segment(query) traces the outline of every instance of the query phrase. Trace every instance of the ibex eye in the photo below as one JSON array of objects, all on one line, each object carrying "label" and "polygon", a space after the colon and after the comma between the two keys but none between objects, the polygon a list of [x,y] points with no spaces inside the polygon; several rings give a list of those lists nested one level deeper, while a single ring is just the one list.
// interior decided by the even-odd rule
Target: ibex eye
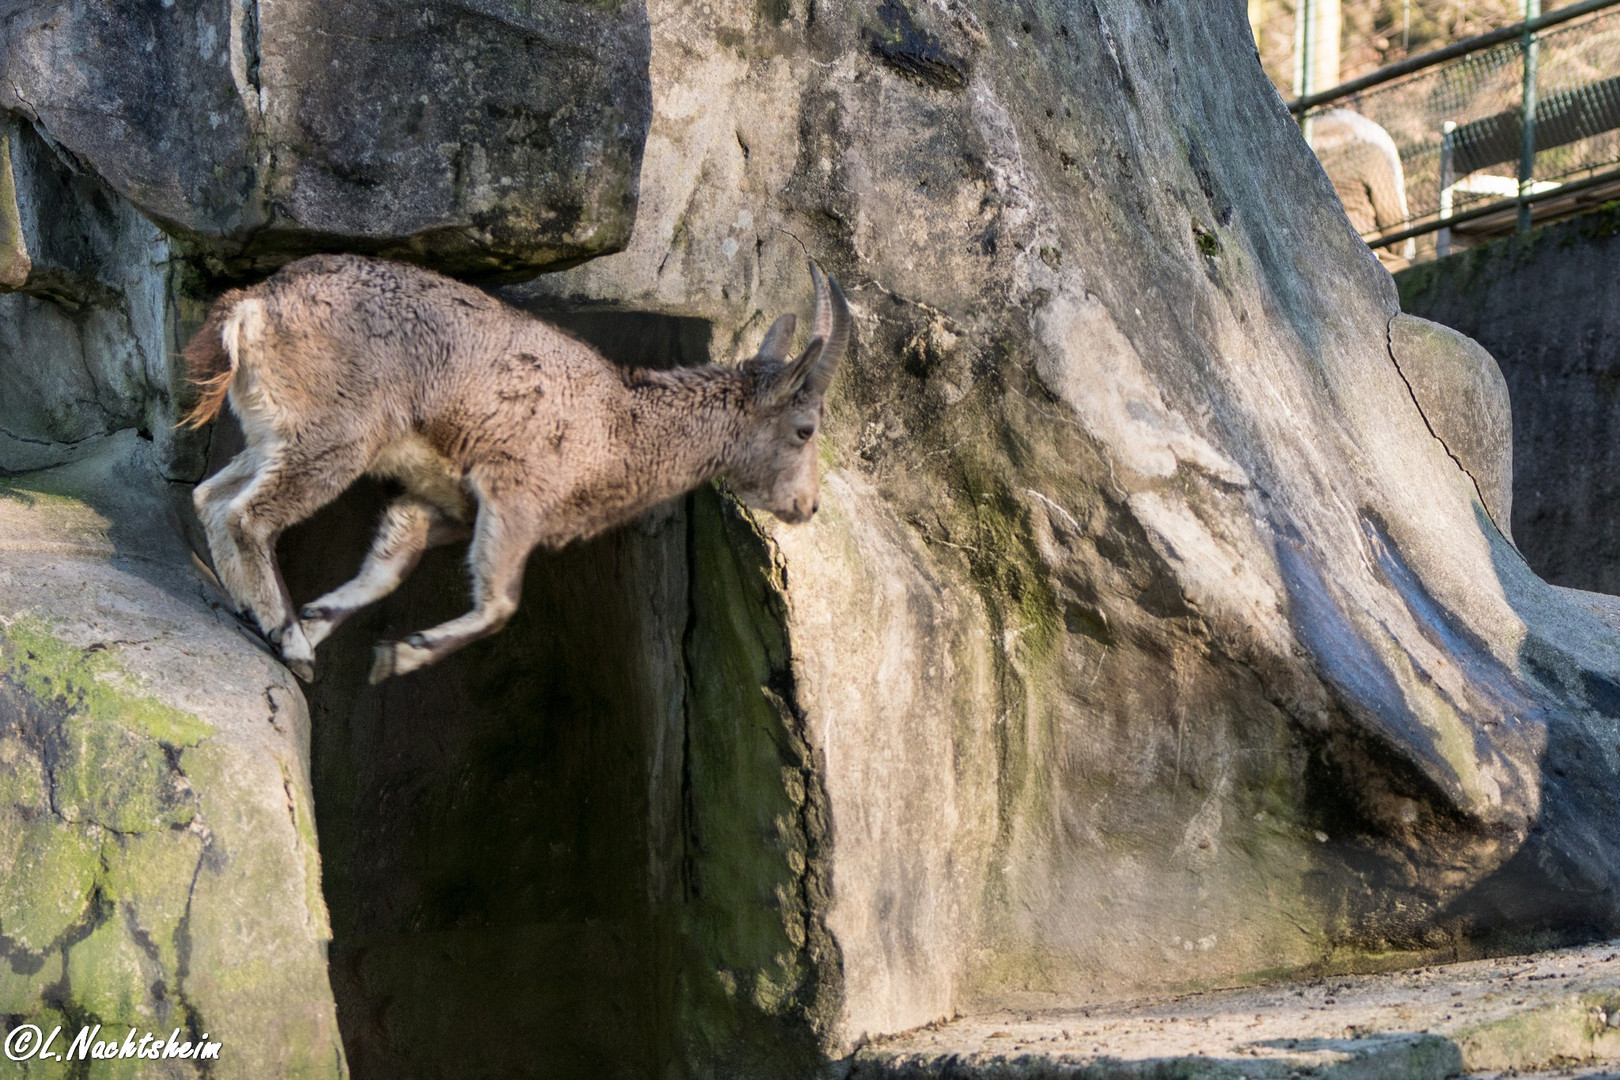
[{"label": "ibex eye", "polygon": [[815,428],[809,425],[805,425],[798,428],[796,433],[798,438],[801,442],[807,442],[812,438],[815,433]]}]

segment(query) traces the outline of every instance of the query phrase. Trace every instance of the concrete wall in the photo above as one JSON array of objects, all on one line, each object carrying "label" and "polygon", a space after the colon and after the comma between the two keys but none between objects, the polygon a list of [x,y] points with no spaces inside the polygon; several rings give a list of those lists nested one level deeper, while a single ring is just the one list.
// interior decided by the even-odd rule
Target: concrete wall
[{"label": "concrete wall", "polygon": [[1555,585],[1620,594],[1620,432],[1615,423],[1620,407],[1620,306],[1615,296],[1620,278],[1620,208],[1613,208],[1536,231],[1527,238],[1509,238],[1397,275],[1404,310],[1446,324],[1474,338],[1495,356],[1508,383],[1514,416],[1513,536],[1531,567]]}]

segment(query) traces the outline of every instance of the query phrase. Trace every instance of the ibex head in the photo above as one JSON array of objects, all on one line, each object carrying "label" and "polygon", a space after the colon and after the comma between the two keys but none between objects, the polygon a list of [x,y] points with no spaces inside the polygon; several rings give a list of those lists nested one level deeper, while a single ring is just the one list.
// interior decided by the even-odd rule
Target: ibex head
[{"label": "ibex head", "polygon": [[734,492],[748,505],[771,512],[786,523],[797,524],[810,520],[819,505],[817,437],[824,415],[824,397],[850,339],[851,316],[841,289],[812,262],[810,268],[816,291],[810,343],[796,359],[788,360],[796,323],[792,314],[780,316],[768,331],[756,356],[745,363],[755,372],[753,399],[747,407],[747,428],[738,458],[726,475]]}]

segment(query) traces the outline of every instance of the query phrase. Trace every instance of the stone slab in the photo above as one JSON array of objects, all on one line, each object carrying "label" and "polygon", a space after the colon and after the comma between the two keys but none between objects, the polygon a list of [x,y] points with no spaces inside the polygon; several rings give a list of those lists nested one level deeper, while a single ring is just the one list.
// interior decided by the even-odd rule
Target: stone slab
[{"label": "stone slab", "polygon": [[1544,1076],[1600,1077],[1620,1068],[1620,941],[1531,955],[1492,959],[1382,974],[1334,977],[1276,986],[1161,998],[1075,1010],[996,1014],[960,1019],[871,1044],[855,1055],[851,1078],[995,1078],[1056,1077],[1090,1080],[1161,1077],[1269,1080],[1301,1076],[1391,1078],[1494,1077],[1544,1068]]},{"label": "stone slab", "polygon": [[590,4],[555,0],[509,4],[497,0],[339,5],[287,0],[243,4],[201,0],[133,5],[101,1],[67,6],[29,1],[7,4],[0,32],[0,109],[22,117],[145,215],[233,269],[262,271],[309,250],[366,250],[423,260],[450,272],[520,275],[619,249],[629,237],[649,112],[646,10],[639,0]]}]

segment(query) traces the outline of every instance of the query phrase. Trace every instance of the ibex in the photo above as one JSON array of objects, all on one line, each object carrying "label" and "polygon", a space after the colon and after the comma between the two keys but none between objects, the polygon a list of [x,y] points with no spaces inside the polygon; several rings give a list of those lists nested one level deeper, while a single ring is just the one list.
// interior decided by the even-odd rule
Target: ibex
[{"label": "ibex", "polygon": [[[195,490],[194,501],[220,582],[302,679],[313,678],[314,648],[352,613],[394,591],[429,547],[468,537],[474,608],[460,618],[376,647],[371,681],[411,672],[503,627],[518,605],[524,565],[535,547],[551,550],[594,535],[720,476],[741,499],[790,523],[806,522],[818,507],[817,437],[829,384],[850,340],[851,317],[840,288],[811,263],[815,294],[811,341],[790,361],[795,316],[783,315],[769,328],[756,356],[743,363],[668,370],[623,370],[577,339],[478,290],[418,267],[356,256],[313,256],[290,264],[259,285],[222,295],[184,354],[202,398],[183,422],[197,427],[216,416],[227,396],[246,436],[246,449]],[[404,491],[387,507],[374,543],[354,579],[295,612],[275,560],[278,535],[336,498],[362,473],[398,481]]]}]

